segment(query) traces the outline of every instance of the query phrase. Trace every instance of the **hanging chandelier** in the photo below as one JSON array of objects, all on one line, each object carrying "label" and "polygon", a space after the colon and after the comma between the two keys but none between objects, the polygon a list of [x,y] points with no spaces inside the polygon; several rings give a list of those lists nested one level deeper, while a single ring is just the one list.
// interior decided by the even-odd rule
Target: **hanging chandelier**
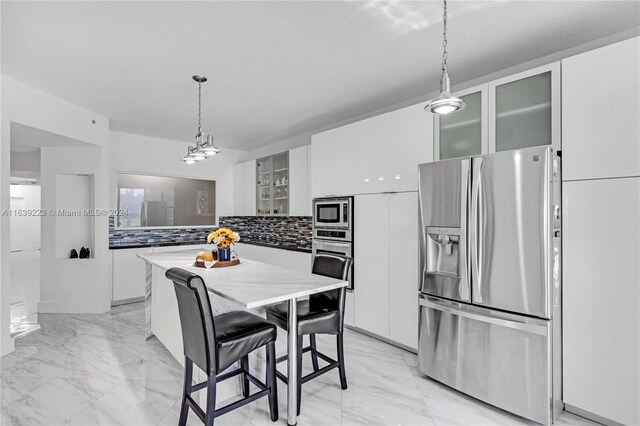
[{"label": "hanging chandelier", "polygon": [[442,76],[440,82],[440,95],[436,98],[430,101],[425,107],[425,111],[440,115],[444,115],[464,109],[467,104],[461,99],[451,94],[450,89],[450,81],[448,73],[448,66],[447,62],[448,58],[447,49],[447,0],[444,0],[443,29],[443,45],[442,68]]},{"label": "hanging chandelier", "polygon": [[205,138],[201,128],[201,84],[207,81],[207,77],[195,75],[191,78],[198,83],[198,129],[195,138],[195,146],[189,146],[187,155],[181,158],[186,164],[192,164],[222,152],[214,143],[212,134],[207,134]]}]

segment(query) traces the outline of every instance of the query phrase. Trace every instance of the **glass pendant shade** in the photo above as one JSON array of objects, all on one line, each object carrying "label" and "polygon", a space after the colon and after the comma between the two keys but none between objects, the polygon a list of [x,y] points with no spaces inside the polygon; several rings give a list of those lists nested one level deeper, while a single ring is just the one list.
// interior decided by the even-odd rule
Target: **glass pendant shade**
[{"label": "glass pendant shade", "polygon": [[462,99],[452,95],[450,91],[450,82],[447,70],[443,70],[443,74],[441,80],[440,89],[441,91],[439,96],[428,103],[424,109],[429,112],[440,115],[444,115],[464,109],[466,104]]},{"label": "glass pendant shade", "polygon": [[207,156],[212,156],[218,154],[220,151],[220,149],[214,145],[213,141],[213,137],[210,133],[209,135],[208,133],[206,142],[201,146],[201,151]]}]

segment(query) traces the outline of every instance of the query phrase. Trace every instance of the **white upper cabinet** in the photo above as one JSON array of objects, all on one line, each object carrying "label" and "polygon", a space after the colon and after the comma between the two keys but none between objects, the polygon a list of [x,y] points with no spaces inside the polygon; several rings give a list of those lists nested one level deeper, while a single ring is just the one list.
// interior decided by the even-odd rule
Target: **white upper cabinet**
[{"label": "white upper cabinet", "polygon": [[311,216],[311,201],[309,187],[309,177],[308,170],[310,145],[294,149],[289,151],[289,165],[290,179],[289,183],[290,203],[290,216]]},{"label": "white upper cabinet", "polygon": [[388,162],[389,191],[417,191],[417,165],[419,164],[433,161],[433,121],[430,113],[423,111],[424,104],[419,104],[388,113],[391,130],[390,141],[386,149],[385,156]]},{"label": "white upper cabinet", "polygon": [[255,160],[245,162],[234,165],[233,173],[234,201],[234,215],[241,216],[248,216],[255,215],[256,210],[255,187]]},{"label": "white upper cabinet", "polygon": [[562,60],[562,108],[563,180],[571,180],[631,176],[640,176],[640,128],[638,124],[640,113],[640,37],[627,40]]},{"label": "white upper cabinet", "polygon": [[349,187],[354,160],[353,155],[353,127],[349,125],[312,135],[311,157],[312,161],[311,172],[311,193],[313,198],[334,195],[348,195],[352,193]]},{"label": "white upper cabinet", "polygon": [[354,123],[355,154],[356,160],[352,166],[355,171],[355,180],[353,184],[353,193],[360,194],[385,192],[389,190],[389,157],[391,150],[395,149],[393,142],[392,122],[390,114],[382,114]]},{"label": "white upper cabinet", "polygon": [[417,164],[432,161],[433,145],[433,118],[423,111],[423,104],[418,104],[314,135],[312,137],[312,197],[320,197],[330,195],[346,195],[417,190]]}]

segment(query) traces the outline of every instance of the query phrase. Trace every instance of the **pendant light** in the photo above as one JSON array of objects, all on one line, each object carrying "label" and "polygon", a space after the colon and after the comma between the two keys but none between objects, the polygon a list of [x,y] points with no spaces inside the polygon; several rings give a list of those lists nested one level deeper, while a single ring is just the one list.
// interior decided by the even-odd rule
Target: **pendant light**
[{"label": "pendant light", "polygon": [[201,84],[207,81],[207,77],[195,75],[191,78],[198,83],[198,129],[195,138],[195,147],[188,146],[188,151],[186,156],[182,157],[182,161],[188,164],[193,164],[206,158],[218,154],[221,150],[213,143],[213,136],[209,134],[205,137],[201,127]]},{"label": "pendant light", "polygon": [[448,57],[447,52],[447,0],[444,0],[443,29],[443,45],[442,68],[442,76],[440,82],[440,95],[436,98],[430,101],[425,107],[425,111],[440,115],[444,115],[464,109],[467,104],[461,99],[451,94],[450,89],[450,81],[448,73],[448,66],[447,61]]}]

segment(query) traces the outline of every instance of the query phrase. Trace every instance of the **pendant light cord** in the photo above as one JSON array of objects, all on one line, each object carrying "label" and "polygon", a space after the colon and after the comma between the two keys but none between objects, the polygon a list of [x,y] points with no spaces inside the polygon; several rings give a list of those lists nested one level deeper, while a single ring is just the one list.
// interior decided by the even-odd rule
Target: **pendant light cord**
[{"label": "pendant light cord", "polygon": [[442,67],[442,71],[446,71],[448,66],[447,62],[448,58],[447,49],[447,17],[448,19],[447,10],[447,0],[444,0],[444,4],[443,25],[443,46]]},{"label": "pendant light cord", "polygon": [[199,94],[198,101],[198,128],[200,134],[201,132],[201,82],[198,82],[198,90]]}]

